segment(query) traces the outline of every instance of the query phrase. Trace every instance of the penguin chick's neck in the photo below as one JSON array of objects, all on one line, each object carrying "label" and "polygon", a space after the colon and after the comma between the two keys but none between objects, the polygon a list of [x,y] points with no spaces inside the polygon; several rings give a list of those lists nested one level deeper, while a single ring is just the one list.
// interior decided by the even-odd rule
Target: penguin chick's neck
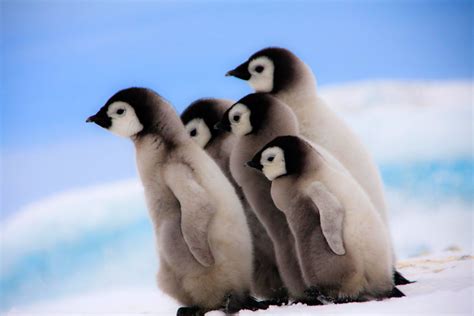
[{"label": "penguin chick's neck", "polygon": [[[234,145],[235,145],[236,136],[231,133],[221,133],[216,136],[212,137],[210,141],[205,145],[204,149],[213,159],[219,161],[223,160],[227,161],[229,158]],[[221,168],[228,168],[227,164],[221,166]]]},{"label": "penguin chick's neck", "polygon": [[313,148],[311,144],[307,143],[303,143],[300,151],[291,153],[289,154],[295,154],[299,157],[296,168],[295,166],[291,168],[291,172],[279,177],[275,178],[272,182],[272,188],[274,184],[277,189],[282,182],[287,184],[283,187],[292,186],[297,182],[304,183],[308,181],[312,182],[315,176],[318,180],[323,169],[326,163],[323,157]]},{"label": "penguin chick's neck", "polygon": [[295,115],[289,107],[281,103],[275,104],[268,111],[265,118],[261,123],[260,127],[246,136],[242,136],[243,138],[253,142],[255,146],[263,146],[277,136],[288,135],[298,135],[299,131],[298,122]]},{"label": "penguin chick's neck", "polygon": [[175,147],[186,142],[189,138],[181,121],[174,109],[169,103],[163,100],[160,100],[160,105],[157,107],[156,112],[152,113],[152,123],[141,132],[131,137],[136,147],[142,145],[150,140],[156,145],[157,149],[161,148],[164,145],[169,148]]},{"label": "penguin chick's neck", "polygon": [[293,81],[283,88],[271,93],[274,96],[281,100],[287,104],[292,107],[296,104],[306,104],[309,102],[314,103],[314,99],[317,98],[317,82],[315,77],[311,69],[303,61],[299,61],[297,68],[298,69],[296,77]]}]

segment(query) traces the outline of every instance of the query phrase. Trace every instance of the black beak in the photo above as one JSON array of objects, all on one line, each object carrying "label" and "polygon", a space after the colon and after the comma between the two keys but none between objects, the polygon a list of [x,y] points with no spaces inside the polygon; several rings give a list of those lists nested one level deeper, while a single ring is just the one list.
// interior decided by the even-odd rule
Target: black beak
[{"label": "black beak", "polygon": [[231,76],[244,80],[249,80],[251,76],[251,75],[248,70],[248,62],[245,62],[234,69],[229,71],[224,75],[227,76]]},{"label": "black beak", "polygon": [[217,122],[214,126],[214,129],[217,130],[227,131],[230,132],[230,126],[228,126],[228,125],[221,122]]},{"label": "black beak", "polygon": [[100,126],[107,129],[108,128],[112,125],[112,123],[110,117],[109,118],[104,110],[101,110],[97,113],[87,118],[86,123],[95,123]]},{"label": "black beak", "polygon": [[95,115],[93,115],[87,118],[86,123],[88,123],[95,122],[97,118],[97,114]]},{"label": "black beak", "polygon": [[262,170],[263,166],[258,162],[256,162],[253,160],[246,162],[246,166],[257,169],[258,170]]}]

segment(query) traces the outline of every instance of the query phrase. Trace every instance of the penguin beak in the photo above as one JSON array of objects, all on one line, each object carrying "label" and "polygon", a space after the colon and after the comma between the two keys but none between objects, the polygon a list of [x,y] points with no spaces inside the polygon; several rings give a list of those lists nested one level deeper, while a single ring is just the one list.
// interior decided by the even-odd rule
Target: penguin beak
[{"label": "penguin beak", "polygon": [[97,118],[97,114],[95,115],[93,115],[87,118],[86,123],[88,123],[95,122]]},{"label": "penguin beak", "polygon": [[220,130],[230,132],[231,130],[229,125],[227,124],[225,124],[221,122],[217,122],[214,126],[215,131],[216,130]]},{"label": "penguin beak", "polygon": [[251,75],[248,70],[248,62],[245,62],[234,69],[229,71],[224,75],[227,76],[231,76],[244,80],[249,80],[251,77]]},{"label": "penguin beak", "polygon": [[260,163],[253,160],[249,161],[245,164],[245,165],[249,167],[254,168],[258,170],[262,170],[263,168],[263,167]]},{"label": "penguin beak", "polygon": [[107,115],[104,110],[100,110],[99,112],[94,115],[91,116],[86,119],[86,123],[95,123],[100,126],[107,129],[108,128],[112,125],[111,119]]}]

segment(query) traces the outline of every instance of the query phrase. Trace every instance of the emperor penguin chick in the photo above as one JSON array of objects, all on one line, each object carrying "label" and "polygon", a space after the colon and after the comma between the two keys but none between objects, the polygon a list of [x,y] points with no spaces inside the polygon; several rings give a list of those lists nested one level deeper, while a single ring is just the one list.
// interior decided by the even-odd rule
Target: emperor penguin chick
[{"label": "emperor penguin chick", "polygon": [[237,183],[241,187],[248,202],[258,218],[265,228],[273,243],[279,272],[292,300],[305,301],[305,284],[298,264],[294,239],[292,235],[285,216],[276,207],[271,198],[270,191],[270,184],[261,173],[245,166],[246,162],[251,159],[257,150],[277,136],[298,133],[298,124],[294,115],[288,107],[277,99],[268,94],[256,93],[244,97],[227,110],[217,127],[231,132],[237,136],[237,140],[230,157],[230,169],[233,177]]},{"label": "emperor penguin chick", "polygon": [[386,208],[382,182],[377,168],[370,155],[361,142],[351,130],[325,103],[317,93],[315,76],[309,66],[287,49],[272,47],[260,50],[255,53],[245,62],[227,74],[247,81],[256,92],[264,92],[269,93],[281,100],[291,108],[298,119],[301,135],[312,142],[320,145],[328,150],[336,159],[340,161],[367,193],[379,213],[387,224]]},{"label": "emperor penguin chick", "polygon": [[326,153],[322,154],[306,141],[296,136],[282,136],[276,138],[267,144],[249,161],[248,165],[261,171],[271,182],[271,196],[277,207],[285,214],[292,232],[295,237],[298,257],[306,284],[314,296],[321,301],[359,301],[404,295],[394,287],[392,276],[392,257],[390,240],[386,227],[365,192],[355,180],[348,174],[332,167]]},{"label": "emperor penguin chick", "polygon": [[182,114],[181,117],[186,130],[192,139],[203,148],[215,161],[233,185],[240,199],[243,206],[249,227],[252,239],[253,251],[253,263],[252,290],[253,294],[259,297],[271,300],[278,304],[285,300],[286,295],[283,285],[277,266],[272,242],[264,228],[246,200],[242,190],[232,177],[230,170],[229,161],[231,152],[237,140],[235,135],[214,128],[215,124],[220,121],[224,113],[234,102],[222,99],[204,98],[191,103]]},{"label": "emperor penguin chick", "polygon": [[203,315],[206,311],[224,307],[227,311],[232,312],[249,305],[248,292],[251,284],[252,256],[251,239],[242,206],[232,186],[216,164],[196,143],[189,138],[178,116],[170,104],[153,91],[145,88],[130,88],[116,92],[98,112],[86,121],[95,123],[117,135],[130,138],[135,145],[138,170],[144,189],[149,213],[153,224],[160,261],[160,268],[158,274],[158,284],[163,291],[188,307],[178,309],[178,315]]},{"label": "emperor penguin chick", "polygon": [[[290,51],[284,48],[270,47],[261,50],[253,54],[249,59],[227,74],[247,81],[256,92],[264,92],[269,93],[281,100],[291,108],[295,114],[299,123],[301,135],[313,143],[320,145],[331,153],[350,173],[366,192],[390,232],[388,221],[383,185],[379,171],[371,156],[363,144],[350,128],[335,112],[330,109],[317,93],[316,79],[310,67]],[[412,283],[395,270],[394,276],[398,284]]]}]

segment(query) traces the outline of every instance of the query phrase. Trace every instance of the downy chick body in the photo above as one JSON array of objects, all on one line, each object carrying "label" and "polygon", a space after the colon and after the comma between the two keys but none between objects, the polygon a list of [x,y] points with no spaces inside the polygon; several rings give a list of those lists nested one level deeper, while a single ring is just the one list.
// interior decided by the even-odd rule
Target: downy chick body
[{"label": "downy chick body", "polygon": [[244,209],[252,238],[253,250],[253,265],[252,288],[253,294],[259,297],[267,299],[274,299],[277,303],[282,300],[286,295],[276,262],[273,245],[266,231],[258,219],[248,203],[240,187],[233,178],[230,171],[230,156],[237,139],[234,134],[213,128],[222,118],[225,112],[234,102],[224,99],[204,98],[195,101],[189,105],[181,115],[181,119],[189,136],[207,152],[215,161],[233,185],[240,199]]},{"label": "downy chick body", "polygon": [[257,152],[248,165],[263,172],[271,182],[271,196],[277,207],[285,214],[292,232],[295,237],[298,257],[306,284],[319,299],[340,302],[345,300],[356,301],[404,295],[394,287],[392,276],[392,255],[389,235],[383,222],[364,190],[360,186],[349,174],[332,165],[334,160],[328,152],[321,152],[305,140],[296,136],[282,136],[274,139]]},{"label": "downy chick body", "polygon": [[298,133],[298,123],[292,111],[284,104],[269,94],[259,93],[247,95],[226,111],[223,118],[218,127],[233,133],[237,136],[237,141],[231,153],[230,162],[230,168],[233,178],[242,189],[247,200],[258,218],[265,228],[273,243],[277,262],[281,277],[292,299],[300,301],[305,301],[305,286],[296,254],[295,242],[285,217],[276,207],[271,198],[270,191],[270,184],[262,174],[245,166],[246,162],[253,157],[255,152],[269,141],[277,136]]},{"label": "downy chick body", "polygon": [[135,146],[138,170],[145,192],[146,201],[154,229],[160,261],[158,276],[158,284],[163,291],[176,299],[182,304],[193,307],[178,310],[178,314],[202,314],[206,311],[222,307],[228,301],[229,295],[243,301],[250,290],[252,266],[251,240],[242,206],[232,186],[215,162],[193,141],[189,138],[178,116],[170,104],[152,90],[141,88],[131,88],[120,91],[112,96],[96,115],[90,117],[87,121],[94,122],[120,136],[131,138]]},{"label": "downy chick body", "polygon": [[[351,129],[324,101],[318,94],[317,90],[316,79],[310,67],[290,51],[286,49],[277,47],[269,47],[254,53],[249,59],[225,75],[234,76],[247,81],[256,92],[265,92],[271,94],[289,106],[295,114],[298,120],[301,136],[315,144],[320,145],[336,158],[362,187],[381,216],[390,234],[386,204],[382,180],[378,169],[373,159],[364,145]],[[412,283],[394,269],[394,277],[397,285]],[[393,254],[394,266],[396,258]]]},{"label": "downy chick body", "polygon": [[247,81],[256,92],[265,92],[271,94],[289,106],[293,111],[298,119],[301,135],[307,139],[327,149],[347,169],[366,192],[376,208],[380,213],[385,223],[387,223],[386,206],[381,178],[375,163],[365,147],[344,121],[335,114],[318,95],[316,87],[316,79],[310,67],[290,51],[284,48],[270,47],[261,50],[252,55],[248,60],[227,74]]}]

